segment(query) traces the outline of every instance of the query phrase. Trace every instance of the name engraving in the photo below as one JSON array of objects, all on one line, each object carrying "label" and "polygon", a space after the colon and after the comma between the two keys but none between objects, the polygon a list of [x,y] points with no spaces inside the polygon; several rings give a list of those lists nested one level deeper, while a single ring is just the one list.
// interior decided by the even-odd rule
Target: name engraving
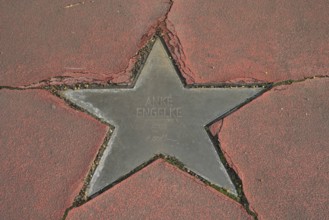
[{"label": "name engraving", "polygon": [[153,97],[148,97],[143,107],[138,107],[136,110],[136,116],[139,117],[162,118],[178,118],[182,117],[182,109],[181,107],[177,107],[173,105],[173,101],[172,96],[151,96]]}]

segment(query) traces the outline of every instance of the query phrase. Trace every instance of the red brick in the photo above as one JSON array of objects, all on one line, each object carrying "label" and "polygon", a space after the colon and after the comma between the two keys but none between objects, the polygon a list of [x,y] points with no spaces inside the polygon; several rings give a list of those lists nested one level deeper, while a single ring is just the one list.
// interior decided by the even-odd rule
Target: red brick
[{"label": "red brick", "polygon": [[[328,75],[329,71],[329,2],[325,0],[310,1],[304,0],[287,1],[283,0],[275,1],[270,0],[256,1],[242,0],[234,1],[192,0],[188,1],[182,0],[175,0],[172,8],[168,16],[169,29],[176,34],[182,47],[183,52],[175,47],[174,54],[181,59],[180,63],[189,82],[206,83],[210,82],[243,81],[249,82],[256,81],[266,81],[270,82],[307,77],[317,75]],[[177,44],[178,40],[171,40],[173,45]]]},{"label": "red brick", "polygon": [[112,80],[117,82],[130,80],[131,72],[125,72],[130,70],[129,61],[143,45],[145,41],[144,37],[150,30],[165,14],[169,7],[169,3],[165,1],[142,0],[98,1],[82,1],[64,0],[56,1],[48,0],[26,1],[13,0],[0,3],[1,38],[0,45],[0,86],[18,86],[27,85],[55,77],[72,77],[73,81],[66,78],[66,82],[87,81],[103,81]]},{"label": "red brick", "polygon": [[329,135],[329,79],[315,79],[275,88],[265,94],[231,115],[225,119],[220,134],[220,138],[222,149],[228,156],[231,163],[241,178],[244,186],[244,191],[252,207],[258,214],[261,219],[329,219],[329,190],[328,186],[329,176]]},{"label": "red brick", "polygon": [[18,91],[1,89],[0,94],[0,168],[0,213],[1,219],[59,219],[63,216],[65,209],[70,206],[82,187],[83,181],[105,137],[107,130],[106,126],[87,115],[72,109],[59,99],[45,91],[40,90]]}]

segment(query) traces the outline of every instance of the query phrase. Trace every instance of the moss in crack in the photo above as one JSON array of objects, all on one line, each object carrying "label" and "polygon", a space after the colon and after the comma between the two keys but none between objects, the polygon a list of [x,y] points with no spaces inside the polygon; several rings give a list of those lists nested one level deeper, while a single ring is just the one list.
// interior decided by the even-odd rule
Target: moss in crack
[{"label": "moss in crack", "polygon": [[[225,195],[241,204],[245,209],[249,215],[250,215],[256,220],[258,219],[257,214],[257,213],[253,211],[249,208],[249,204],[247,199],[244,194],[241,180],[232,168],[229,168],[228,164],[226,162],[227,166],[224,166],[227,168],[231,178],[232,178],[232,181],[236,187],[237,192],[238,196],[233,195],[224,188],[211,183],[211,182],[205,179],[194,172],[185,167],[185,165],[176,158],[171,156],[165,155],[158,155],[158,158],[162,158],[167,162],[173,165],[183,171],[189,174],[195,178],[196,178],[206,185],[212,188]],[[222,158],[226,161],[224,155],[219,156]],[[234,173],[234,175],[231,174]]]},{"label": "moss in crack", "polygon": [[315,76],[305,77],[301,79],[293,80],[291,79],[277,82],[273,83],[273,87],[275,87],[283,85],[290,85],[296,83],[303,82],[307,80],[318,79],[325,78],[329,78],[329,75],[323,75],[321,76]]},{"label": "moss in crack", "polygon": [[156,36],[152,36],[151,38],[142,49],[139,50],[137,54],[137,59],[131,71],[132,72],[131,77],[131,81],[133,82],[133,86],[135,84],[138,77],[147,59],[147,58],[151,51],[156,39]]},{"label": "moss in crack", "polygon": [[89,184],[96,169],[101,159],[115,128],[111,125],[104,121],[104,120],[93,115],[83,109],[70,101],[64,97],[60,94],[60,91],[64,91],[68,89],[76,89],[89,88],[89,84],[84,84],[82,85],[78,84],[80,85],[75,85],[69,86],[65,85],[57,86],[50,86],[43,88],[50,92],[54,95],[64,100],[70,107],[74,109],[85,113],[96,119],[102,123],[108,126],[108,131],[104,139],[102,144],[99,149],[95,158],[89,169],[89,171],[85,178],[83,182],[83,186],[79,193],[74,200],[72,206],[66,210],[66,211],[63,218],[64,220],[69,210],[70,210],[74,207],[76,207],[86,202],[88,198],[86,193],[88,189]]},{"label": "moss in crack", "polygon": [[[228,163],[223,152],[222,151],[218,140],[218,136],[211,136],[215,147],[221,160],[229,174],[236,188],[238,196],[233,195],[223,188],[213,184],[198,175],[184,166],[177,158],[166,155],[158,155],[134,169],[129,173],[108,186],[98,193],[87,198],[86,192],[89,183],[107,144],[110,137],[111,133],[110,131],[97,155],[95,160],[84,182],[84,185],[71,207],[67,209],[63,218],[64,219],[68,212],[73,208],[81,205],[112,187],[145,167],[157,159],[162,158],[169,163],[195,177],[207,185],[213,188],[240,203],[244,206],[246,211],[257,220],[257,214],[251,210],[250,210],[248,201],[244,193],[241,179],[239,177],[235,171]],[[240,84],[230,84],[226,83],[214,84],[186,84],[184,78],[182,81],[186,88],[231,88],[235,87],[264,88],[264,93],[265,92],[274,87],[282,85],[289,85],[293,83],[304,81],[308,79],[321,78],[325,77],[311,77],[306,79],[296,80],[288,80],[276,83]],[[108,84],[104,85],[89,83],[78,83],[74,85],[47,86],[43,88],[48,90],[57,96],[63,99],[60,95],[58,91],[61,91],[69,89],[77,90],[82,89],[109,88],[127,88],[127,84]],[[158,30],[148,43],[138,52],[139,55],[132,72],[132,81],[135,83],[152,48],[156,37],[161,37],[161,30]],[[86,112],[85,111],[67,100],[66,100],[70,106],[80,111]],[[239,108],[237,107],[224,116],[226,116]],[[100,121],[106,124],[102,119],[97,119]],[[180,73],[179,77],[183,77]],[[173,60],[175,67],[175,61]],[[251,99],[258,98],[255,97]],[[248,103],[243,103],[244,105]]]},{"label": "moss in crack", "polygon": [[160,154],[158,157],[163,159],[167,162],[178,168],[183,171],[198,179],[206,185],[211,187],[222,193],[231,198],[239,202],[240,200],[239,198],[228,192],[225,188],[217,186],[218,185],[213,184],[209,181],[205,179],[189,169],[180,161],[176,158],[172,156]]},{"label": "moss in crack", "polygon": [[113,132],[113,128],[110,128],[109,131],[106,136],[92,164],[86,177],[85,177],[83,186],[78,195],[75,199],[73,203],[74,208],[75,207],[79,206],[89,199],[87,197],[87,191],[91,180],[100,161],[107,146]]},{"label": "moss in crack", "polygon": [[[94,194],[89,197],[86,196],[85,192],[85,188],[81,190],[80,194],[78,196],[70,209],[80,206],[89,201],[93,199],[111,188],[121,182],[128,178],[139,171],[146,167],[153,162],[160,158],[172,165],[196,178],[206,185],[211,187],[224,194],[234,200],[240,203],[241,203],[242,200],[238,197],[235,196],[226,190],[226,189],[213,184],[209,181],[205,179],[189,169],[180,161],[176,158],[175,157],[163,154],[158,154],[149,160],[145,162],[131,171],[114,182],[110,184],[98,192]],[[86,182],[90,182],[90,178],[93,176],[91,174],[89,180],[87,177]],[[89,172],[92,173],[93,171]]]},{"label": "moss in crack", "polygon": [[186,169],[185,168],[185,165],[180,161],[176,158],[172,156],[160,154],[159,157],[163,159],[169,163],[173,165],[182,170]]},{"label": "moss in crack", "polygon": [[237,201],[243,205],[245,209],[248,213],[249,214],[255,218],[253,219],[258,219],[257,216],[257,214],[250,209],[250,206],[246,196],[245,195],[243,190],[243,186],[242,181],[236,172],[229,164],[226,159],[222,150],[221,149],[220,144],[218,140],[218,135],[217,135],[213,138],[218,141],[217,142],[216,148],[219,153],[220,157],[220,158],[226,169],[232,181],[235,186],[238,195],[237,200]]},{"label": "moss in crack", "polygon": [[134,169],[132,170],[127,174],[121,177],[114,182],[108,185],[104,188],[96,193],[88,197],[86,200],[82,201],[82,203],[76,205],[75,207],[79,206],[92,199],[98,196],[114,186],[128,178],[132,175],[136,173],[144,168],[159,158],[159,155],[157,155],[155,156],[149,160],[143,163]]},{"label": "moss in crack", "polygon": [[69,85],[64,84],[60,85],[49,85],[42,88],[45,89],[58,96],[57,94],[61,91],[72,90],[76,90],[91,89],[95,89],[110,88],[114,88],[119,87],[115,85],[117,84],[106,85],[102,84],[90,83],[79,83],[75,84]]}]

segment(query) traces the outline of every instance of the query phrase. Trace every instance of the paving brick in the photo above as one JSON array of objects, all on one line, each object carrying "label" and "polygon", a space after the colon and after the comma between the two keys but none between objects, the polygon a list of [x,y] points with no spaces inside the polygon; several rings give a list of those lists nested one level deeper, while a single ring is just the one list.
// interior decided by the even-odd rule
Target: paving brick
[{"label": "paving brick", "polygon": [[241,205],[224,195],[205,185],[200,181],[195,178],[160,159],[159,159],[127,179],[102,194],[79,207],[71,210],[68,215],[68,220],[77,219],[81,220],[84,219],[252,219],[246,212]]},{"label": "paving brick", "polygon": [[[125,69],[130,70],[129,61],[143,45],[145,41],[144,37],[150,29],[154,25],[164,16],[170,5],[167,1],[138,0],[84,1],[63,0],[57,1],[48,0],[25,1],[13,0],[15,1],[0,1],[1,36],[0,47],[0,86],[18,86],[27,85],[55,77],[60,81],[66,76],[66,82],[73,83],[78,79],[84,81],[104,80],[102,81],[112,80],[116,82],[127,81],[131,75],[130,71],[125,73]],[[69,78],[74,78],[70,82]]]},{"label": "paving brick", "polygon": [[106,126],[101,124],[89,116],[72,109],[57,98],[46,91],[40,90],[19,91],[0,89],[0,168],[0,219],[59,219],[63,216],[64,212],[72,203],[82,186],[84,178],[87,174],[107,131]]},{"label": "paving brick", "polygon": [[277,87],[268,92],[225,119],[220,134],[220,138],[222,149],[229,157],[231,163],[241,178],[244,186],[244,191],[252,207],[258,214],[261,219],[329,219],[329,190],[328,186],[329,176],[329,135],[329,88],[329,79],[314,79],[290,85]]},{"label": "paving brick", "polygon": [[[310,1],[304,0],[287,1],[283,0],[276,1],[266,0],[248,1],[244,0],[232,1],[217,0],[219,1],[207,0],[202,1],[194,0],[187,1],[181,0],[175,0],[172,8],[168,16],[168,27],[179,38],[183,51],[176,46],[172,51],[181,59],[181,65],[187,76],[188,81],[202,83],[225,81],[238,82],[268,81],[268,82],[292,79],[300,79],[307,76],[322,75],[328,75],[329,69],[329,2],[325,0]],[[172,38],[171,44],[177,45],[178,39]]]}]

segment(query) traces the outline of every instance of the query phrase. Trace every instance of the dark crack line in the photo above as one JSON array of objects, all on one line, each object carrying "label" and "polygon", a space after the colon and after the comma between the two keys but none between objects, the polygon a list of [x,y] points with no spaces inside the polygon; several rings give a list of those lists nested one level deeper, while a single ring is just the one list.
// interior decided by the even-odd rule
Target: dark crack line
[{"label": "dark crack line", "polygon": [[[238,106],[206,125],[205,128],[216,149],[216,150],[228,173],[238,192],[238,197],[228,193],[225,189],[212,184],[200,176],[185,168],[184,164],[180,163],[176,158],[165,155],[158,155],[138,167],[112,184],[106,187],[98,193],[87,198],[86,191],[90,183],[92,177],[103,154],[103,153],[107,146],[112,133],[115,128],[100,118],[96,117],[68,100],[60,95],[60,91],[64,91],[68,89],[92,89],[125,88],[132,88],[135,84],[153,45],[155,37],[159,37],[163,41],[160,33],[156,33],[149,41],[144,48],[139,51],[142,55],[143,58],[136,62],[133,73],[133,79],[131,84],[116,84],[110,83],[106,84],[88,83],[78,83],[70,85],[63,84],[50,86],[52,85],[26,88],[28,87],[22,87],[0,86],[0,89],[19,90],[26,90],[41,89],[46,90],[64,101],[72,108],[87,114],[95,118],[102,123],[108,126],[109,130],[96,156],[86,177],[85,177],[83,186],[73,203],[64,213],[63,219],[65,219],[69,211],[74,208],[82,205],[122,181],[139,171],[157,159],[161,158],[193,176],[220,192],[240,203],[250,215],[257,219],[257,213],[249,208],[249,203],[243,191],[243,187],[242,182],[238,175],[233,168],[233,164],[230,166],[225,157],[225,154],[222,150],[218,139],[218,135],[212,135],[209,128],[213,123],[217,122],[260,96],[270,90],[279,86],[288,85],[318,78],[329,78],[329,76],[315,76],[297,80],[287,80],[274,83],[237,84],[233,83],[201,84],[187,84],[185,79],[176,63],[173,62],[175,68],[185,88],[234,88],[238,87],[257,88],[265,88],[262,92],[242,103]],[[165,47],[169,55],[170,53],[168,47]]]},{"label": "dark crack line", "polygon": [[[83,186],[73,203],[65,212],[62,219],[66,218],[70,210],[74,208],[82,205],[111,188],[115,185],[141,170],[157,159],[161,158],[173,165],[195,177],[200,180],[205,184],[215,189],[221,193],[240,203],[244,207],[248,214],[257,219],[257,214],[255,211],[250,209],[249,203],[244,193],[242,181],[234,169],[227,161],[225,154],[222,150],[218,139],[218,135],[212,135],[209,128],[212,124],[224,118],[248,103],[270,90],[280,86],[286,86],[318,78],[329,78],[329,75],[323,76],[314,76],[296,80],[286,80],[274,83],[269,83],[239,84],[234,83],[200,84],[187,84],[185,79],[181,73],[181,71],[176,62],[173,62],[175,68],[185,88],[234,88],[238,87],[257,88],[265,88],[262,92],[253,97],[226,113],[221,117],[214,120],[205,126],[207,132],[215,147],[218,154],[238,192],[238,197],[235,196],[229,193],[224,189],[213,184],[188,169],[180,162],[175,158],[171,156],[161,154],[156,156],[143,164],[142,164],[126,175],[106,187],[98,193],[93,195],[88,198],[86,195],[86,191],[90,183],[92,177],[103,154],[103,153],[107,146],[112,133],[115,128],[100,118],[98,118],[61,96],[59,92],[68,89],[82,89],[95,88],[99,89],[110,88],[130,88],[134,86],[153,45],[155,37],[159,37],[163,41],[161,33],[157,32],[149,41],[138,53],[143,55],[135,55],[143,57],[137,60],[132,71],[132,77],[133,79],[131,84],[117,84],[109,83],[105,84],[89,83],[78,83],[70,85],[63,84],[59,85],[51,85],[32,87],[22,87],[0,86],[0,89],[17,90],[30,90],[41,89],[49,91],[54,95],[63,100],[72,108],[87,114],[95,118],[102,123],[108,126],[109,130],[96,156],[86,177],[85,177]],[[165,43],[167,52],[169,49]],[[46,81],[40,81],[44,83]]]},{"label": "dark crack line", "polygon": [[[234,164],[229,164],[226,158],[227,156],[221,148],[221,147],[218,135],[221,130],[224,123],[224,118],[248,104],[262,95],[271,89],[272,87],[271,85],[267,85],[264,89],[254,96],[249,98],[248,99],[229,111],[224,114],[218,118],[212,121],[205,126],[205,128],[209,137],[213,143],[213,144],[222,163],[224,165],[227,172],[237,191],[238,195],[238,200],[237,200],[245,209],[249,215],[250,215],[256,220],[258,219],[257,214],[256,212],[250,209],[249,201],[248,200],[243,190],[243,184],[241,179],[238,174],[235,170],[234,168]],[[211,125],[222,120],[222,123],[219,131],[216,135],[212,135],[211,131],[210,130]],[[217,188],[213,186],[215,189]]]},{"label": "dark crack line", "polygon": [[51,93],[61,99],[65,101],[68,106],[76,110],[86,114],[94,118],[108,127],[108,131],[104,139],[102,144],[99,149],[95,158],[90,166],[88,173],[85,177],[83,181],[83,185],[79,193],[75,198],[72,205],[68,208],[66,209],[62,218],[62,220],[65,220],[70,210],[74,208],[79,206],[87,201],[87,197],[86,192],[90,184],[90,182],[102,157],[105,150],[108,145],[110,139],[115,127],[107,123],[107,122],[96,116],[91,114],[87,111],[70,101],[60,94],[60,91],[66,89],[65,87],[56,88],[54,87],[48,87],[44,89],[48,91]]},{"label": "dark crack line", "polygon": [[[127,65],[124,70],[113,74],[116,75],[129,71],[129,65],[132,60],[136,59],[133,67],[131,71],[132,81],[132,86],[125,84],[114,84],[109,81],[103,84],[99,83],[103,80],[98,80],[98,83],[83,83],[51,85],[51,81],[56,78],[60,79],[69,78],[60,76],[51,78],[47,80],[43,80],[29,85],[19,87],[5,86],[0,86],[0,89],[17,90],[26,90],[41,89],[46,90],[63,100],[72,108],[81,112],[88,114],[102,123],[107,125],[109,129],[103,142],[96,156],[86,177],[85,177],[83,186],[73,203],[70,207],[66,209],[62,219],[64,220],[67,216],[69,211],[84,204],[99,195],[143,169],[159,158],[161,158],[183,171],[198,179],[206,185],[210,186],[221,193],[240,203],[250,215],[257,219],[257,213],[249,208],[249,203],[244,193],[242,181],[234,169],[233,164],[230,166],[226,159],[225,154],[221,148],[218,138],[218,134],[212,135],[209,128],[212,124],[224,119],[227,116],[273,88],[285,85],[289,85],[319,78],[329,78],[329,75],[313,76],[295,80],[288,80],[272,83],[227,83],[223,82],[219,83],[197,84],[187,84],[185,77],[180,73],[183,71],[178,60],[172,60],[183,85],[187,88],[234,88],[238,87],[257,88],[265,88],[262,92],[251,98],[205,126],[205,128],[218,154],[238,192],[238,197],[229,193],[223,188],[215,185],[188,169],[178,160],[174,157],[162,154],[157,155],[139,166],[126,175],[120,178],[97,193],[89,197],[86,196],[86,191],[99,162],[115,128],[100,118],[96,117],[83,109],[74,104],[60,95],[59,91],[68,89],[107,88],[129,88],[135,85],[137,79],[153,45],[154,37],[159,37],[164,41],[162,37],[165,33],[171,39],[169,35],[176,36],[183,57],[185,55],[177,35],[167,28],[168,16],[172,8],[174,2],[170,0],[170,6],[164,17],[158,20],[156,26],[156,33],[149,37],[148,42],[138,52],[135,56],[131,57]],[[175,45],[165,43],[167,51],[171,47],[172,51]],[[76,6],[78,4],[71,4],[70,7]],[[168,54],[173,54],[171,50]],[[184,73],[189,77],[189,73]],[[33,86],[38,84],[43,86]],[[221,128],[223,126],[223,120]]]},{"label": "dark crack line", "polygon": [[[31,88],[25,88],[5,86],[0,86],[0,89],[19,90],[32,90],[41,89],[46,90],[66,102],[71,108],[87,114],[109,127],[109,130],[96,156],[86,177],[85,177],[83,186],[79,193],[74,200],[73,204],[68,208],[66,209],[62,219],[66,219],[69,211],[84,204],[99,195],[136,173],[156,160],[160,158],[180,169],[188,173],[202,182],[241,204],[249,214],[257,220],[257,213],[255,210],[251,210],[249,204],[248,200],[244,194],[242,181],[232,166],[230,166],[225,157],[226,157],[220,146],[220,142],[218,139],[218,135],[223,125],[225,117],[241,108],[243,106],[249,103],[270,90],[283,85],[289,85],[319,78],[329,78],[329,76],[319,76],[309,77],[298,80],[287,80],[275,83],[267,83],[251,85],[224,84],[186,84],[183,77],[178,69],[179,76],[186,88],[225,88],[248,87],[252,88],[261,87],[265,89],[262,92],[253,97],[250,98],[243,103],[216,119],[207,124],[205,128],[216,149],[216,150],[230,177],[238,192],[238,197],[235,196],[229,193],[223,188],[213,184],[187,168],[178,160],[172,156],[160,154],[151,159],[143,164],[142,164],[126,175],[106,187],[98,193],[88,197],[86,195],[86,191],[90,183],[92,177],[103,154],[103,153],[107,146],[111,136],[115,128],[100,118],[93,115],[61,96],[59,91],[64,91],[68,89],[81,89],[96,88],[100,89],[109,88],[130,88],[133,86],[128,86],[113,84],[104,85],[94,84],[88,84],[80,83],[72,85],[46,86]],[[215,136],[211,134],[209,127],[222,119],[222,125],[219,131]],[[140,69],[133,82],[135,83],[138,78],[141,68]]]},{"label": "dark crack line", "polygon": [[[140,170],[152,162],[160,157],[166,159],[166,161],[170,162],[177,167],[186,172],[197,178],[207,185],[208,185],[227,196],[233,199],[243,205],[247,212],[257,220],[256,214],[249,209],[249,203],[242,189],[242,181],[235,172],[233,168],[230,167],[225,158],[225,156],[221,150],[217,135],[213,136],[211,135],[209,127],[215,122],[221,120],[228,115],[237,110],[270,89],[271,89],[271,84],[267,84],[261,86],[265,89],[260,92],[254,96],[248,99],[244,102],[232,109],[220,117],[212,121],[205,126],[205,130],[206,130],[210,139],[211,139],[219,157],[223,163],[228,173],[238,192],[238,196],[237,197],[232,194],[228,192],[223,188],[213,184],[198,175],[187,168],[180,162],[174,157],[160,154],[151,159],[145,163],[139,166],[127,174],[118,179],[114,183],[110,184],[95,194],[88,197],[86,195],[86,190],[90,183],[92,176],[96,169],[98,163],[107,145],[110,135],[108,135],[96,158],[94,163],[85,180],[84,185],[79,194],[72,205],[65,214],[66,217],[68,211],[75,207],[79,206],[87,202],[111,188],[115,185],[121,182]],[[79,111],[86,112],[86,111],[71,102],[60,95],[60,91],[58,89],[65,89],[65,87],[58,88],[54,88],[50,89],[50,92],[62,99],[63,99],[72,107]],[[174,65],[183,85],[188,89],[191,88],[201,88],[206,86],[198,86],[192,85],[188,86],[176,65]],[[142,68],[140,68],[134,80],[132,87],[134,86],[139,77],[138,77],[141,72]],[[89,113],[87,113],[106,125],[112,127],[100,118],[96,117]],[[211,85],[212,87],[216,87],[215,85]],[[130,87],[125,86],[126,89]],[[145,62],[147,56],[144,61]],[[113,128],[109,130],[113,130]]]},{"label": "dark crack line", "polygon": [[[187,88],[244,88],[264,88],[271,87],[274,91],[276,87],[290,85],[307,81],[308,80],[320,79],[324,79],[329,78],[329,75],[317,75],[294,80],[290,79],[277,82],[271,82],[247,84],[241,83],[227,83],[223,82],[215,83],[207,83],[201,84],[197,83],[193,84],[189,84],[185,83],[184,77],[180,74],[179,75],[186,89]],[[82,83],[67,84],[63,83],[58,85],[47,85],[32,87],[8,86],[0,86],[0,90],[2,89],[15,90],[22,90],[20,91],[29,90],[36,90],[40,89],[51,90],[55,89],[56,90],[79,89],[106,89],[123,88],[121,89],[128,88],[132,88],[134,83],[130,84],[123,84],[109,83],[105,84],[95,83],[86,83],[80,82]],[[133,82],[137,80],[139,74],[136,72]]]}]

